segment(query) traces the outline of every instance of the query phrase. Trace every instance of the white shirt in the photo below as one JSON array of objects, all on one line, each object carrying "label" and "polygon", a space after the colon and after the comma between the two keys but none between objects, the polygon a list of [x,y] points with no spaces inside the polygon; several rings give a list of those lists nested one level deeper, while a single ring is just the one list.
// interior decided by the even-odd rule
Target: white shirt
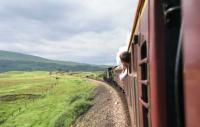
[{"label": "white shirt", "polygon": [[126,70],[122,72],[119,76],[119,79],[122,80],[128,75],[128,70],[126,68]]}]

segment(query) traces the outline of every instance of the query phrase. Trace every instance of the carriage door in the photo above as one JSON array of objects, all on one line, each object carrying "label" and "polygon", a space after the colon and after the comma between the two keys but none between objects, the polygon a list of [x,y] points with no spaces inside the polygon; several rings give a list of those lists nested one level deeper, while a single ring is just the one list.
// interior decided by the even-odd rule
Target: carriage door
[{"label": "carriage door", "polygon": [[139,103],[139,110],[140,118],[139,123],[140,121],[140,127],[149,127],[151,126],[150,113],[150,93],[149,74],[149,51],[148,28],[148,7],[147,2],[145,5],[144,3],[144,8],[141,15],[140,20],[139,31],[139,35],[138,54],[138,81]]}]

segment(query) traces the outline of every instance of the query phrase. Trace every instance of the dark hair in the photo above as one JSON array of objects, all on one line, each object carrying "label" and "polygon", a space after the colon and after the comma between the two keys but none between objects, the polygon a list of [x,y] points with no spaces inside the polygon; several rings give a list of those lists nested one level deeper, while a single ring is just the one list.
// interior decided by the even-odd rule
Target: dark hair
[{"label": "dark hair", "polygon": [[122,62],[126,62],[129,63],[130,61],[131,54],[127,51],[124,52],[123,52],[120,54],[120,58]]}]

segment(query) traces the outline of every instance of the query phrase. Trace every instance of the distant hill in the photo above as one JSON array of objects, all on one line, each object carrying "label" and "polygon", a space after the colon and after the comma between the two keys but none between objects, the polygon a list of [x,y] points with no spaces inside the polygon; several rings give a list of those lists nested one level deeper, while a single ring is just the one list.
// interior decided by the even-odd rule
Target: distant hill
[{"label": "distant hill", "polygon": [[94,65],[79,63],[67,61],[60,61],[47,59],[40,57],[13,52],[5,51],[0,50],[0,72],[13,71],[54,71],[58,70],[67,71],[100,71],[105,69],[106,67],[107,66]]}]

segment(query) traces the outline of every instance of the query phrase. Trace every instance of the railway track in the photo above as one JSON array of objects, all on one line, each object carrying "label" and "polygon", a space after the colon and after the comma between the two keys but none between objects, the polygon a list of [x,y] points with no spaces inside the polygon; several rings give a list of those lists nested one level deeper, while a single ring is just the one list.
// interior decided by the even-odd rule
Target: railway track
[{"label": "railway track", "polygon": [[97,88],[93,91],[95,96],[94,95],[93,105],[88,112],[87,112],[77,119],[73,126],[71,127],[130,127],[130,121],[127,104],[126,104],[125,100],[124,95],[119,89],[114,86],[113,87],[108,84],[104,82],[90,79],[87,79],[90,81],[96,84],[97,84]]}]

